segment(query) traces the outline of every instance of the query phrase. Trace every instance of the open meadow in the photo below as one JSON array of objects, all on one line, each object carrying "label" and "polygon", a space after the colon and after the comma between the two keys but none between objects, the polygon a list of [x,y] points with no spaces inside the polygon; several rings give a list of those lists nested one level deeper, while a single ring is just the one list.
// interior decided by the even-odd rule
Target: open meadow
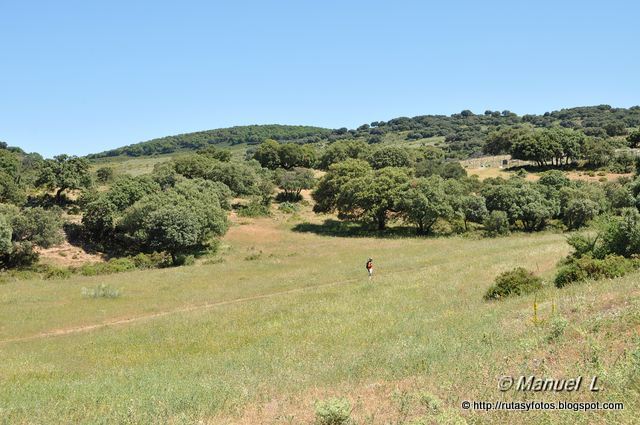
[{"label": "open meadow", "polygon": [[[4,423],[137,423],[284,424],[313,423],[316,403],[336,396],[351,401],[351,416],[357,424],[520,423],[524,418],[531,423],[633,423],[637,420],[640,312],[638,274],[558,289],[550,285],[540,293],[497,302],[484,302],[482,296],[498,273],[521,265],[548,279],[552,275],[557,261],[570,251],[562,233],[517,234],[500,238],[333,237],[315,232],[327,217],[303,213],[255,219],[237,218],[222,242],[220,253],[193,266],[56,280],[13,281],[0,285],[0,421]],[[603,391],[570,394],[499,392],[497,385],[501,375],[599,376]],[[463,400],[612,401],[626,403],[623,411],[574,412],[570,411],[490,412],[462,410]],[[119,298],[83,298],[81,289],[102,284],[122,290]],[[376,275],[370,283],[363,266],[369,255],[376,261]]]}]

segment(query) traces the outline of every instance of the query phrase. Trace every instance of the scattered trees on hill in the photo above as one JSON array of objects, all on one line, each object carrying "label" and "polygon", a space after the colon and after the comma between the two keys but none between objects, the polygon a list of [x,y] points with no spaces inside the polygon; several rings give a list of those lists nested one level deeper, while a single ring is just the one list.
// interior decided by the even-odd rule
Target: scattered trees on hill
[{"label": "scattered trees on hill", "polygon": [[484,151],[491,154],[498,154],[509,153],[516,159],[535,162],[539,166],[568,164],[582,157],[583,149],[587,139],[583,133],[574,130],[559,127],[540,129],[533,129],[533,127],[518,127],[514,128],[508,127],[497,131],[489,135]]},{"label": "scattered trees on hill", "polygon": [[489,235],[503,234],[515,228],[530,232],[542,230],[553,220],[557,223],[563,223],[569,229],[579,229],[604,213],[618,213],[625,208],[640,205],[640,180],[623,180],[603,184],[569,180],[563,172],[555,170],[542,173],[538,182],[529,181],[520,176],[515,176],[507,180],[500,178],[490,178],[482,182],[462,174],[453,174],[454,178],[430,173],[423,170],[442,170],[438,152],[430,151],[426,158],[419,159],[414,168],[400,167],[386,167],[376,170],[367,162],[361,159],[351,159],[330,165],[326,174],[321,178],[313,195],[315,202],[314,211],[320,213],[337,212],[340,219],[369,223],[383,230],[389,221],[400,219],[416,227],[417,233],[428,233],[438,220],[450,222],[457,228],[469,229],[469,223],[482,224]]},{"label": "scattered trees on hill", "polygon": [[332,131],[328,129],[308,126],[266,125],[249,125],[204,131],[165,137],[131,145],[96,154],[90,155],[90,159],[123,155],[135,157],[171,153],[184,150],[196,150],[219,144],[234,145],[242,143],[257,145],[267,139],[282,141],[305,143],[316,142],[330,136]]},{"label": "scattered trees on hill", "polygon": [[[389,141],[388,135],[393,134],[397,140],[416,140],[424,138],[442,137],[445,141],[448,158],[461,159],[482,151],[489,134],[501,128],[529,126],[539,129],[558,127],[570,129],[590,137],[613,140],[627,134],[628,128],[640,127],[640,108],[613,108],[607,104],[590,107],[569,108],[537,115],[532,114],[519,116],[512,112],[487,110],[484,114],[476,114],[468,110],[448,116],[442,115],[427,115],[411,117],[399,117],[384,121],[377,121],[359,126],[355,129],[342,128],[333,130],[306,126],[260,125],[235,127],[170,136],[136,144],[93,155],[92,158],[107,157],[122,155],[134,156],[164,154],[186,150],[195,150],[218,144],[232,145],[243,143],[256,146],[268,139],[295,144],[333,143],[337,141],[356,140],[371,144]],[[310,167],[303,163],[291,166]],[[322,167],[326,169],[331,164],[325,163]]]}]

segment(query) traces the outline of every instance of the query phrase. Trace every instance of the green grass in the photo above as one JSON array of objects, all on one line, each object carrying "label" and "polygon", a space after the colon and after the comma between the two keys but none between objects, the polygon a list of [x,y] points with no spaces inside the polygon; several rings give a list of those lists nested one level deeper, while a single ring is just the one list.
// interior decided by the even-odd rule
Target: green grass
[{"label": "green grass", "polygon": [[[279,423],[308,423],[313,420],[315,400],[346,396],[351,402],[356,423],[405,423],[422,418],[430,423],[515,423],[525,418],[535,424],[567,420],[573,423],[633,423],[638,406],[638,394],[621,388],[630,372],[622,352],[635,347],[631,337],[640,325],[637,274],[621,279],[574,286],[561,290],[549,286],[536,296],[539,324],[532,323],[533,295],[487,304],[481,297],[498,273],[522,265],[550,279],[556,262],[569,251],[563,236],[549,233],[477,240],[458,237],[427,239],[342,238],[290,231],[295,223],[280,214],[272,219],[258,219],[233,227],[224,241],[229,246],[224,262],[171,269],[140,271],[100,277],[76,277],[63,281],[19,281],[0,285],[0,417],[10,423]],[[625,412],[581,412],[477,413],[460,410],[461,400],[503,400],[496,388],[499,375],[536,373],[549,376],[597,373],[610,387],[604,394],[537,395],[532,399],[548,401],[566,398],[626,402]],[[122,291],[120,298],[83,299],[81,288],[104,284]],[[568,327],[550,343],[552,308],[568,320]],[[130,318],[139,320],[47,337],[37,335]],[[377,271],[373,283],[367,281],[364,261],[373,256]],[[438,412],[419,401],[425,397],[441,402]],[[522,399],[522,395],[506,393],[504,400]],[[250,262],[244,258],[261,251],[259,258]]]}]

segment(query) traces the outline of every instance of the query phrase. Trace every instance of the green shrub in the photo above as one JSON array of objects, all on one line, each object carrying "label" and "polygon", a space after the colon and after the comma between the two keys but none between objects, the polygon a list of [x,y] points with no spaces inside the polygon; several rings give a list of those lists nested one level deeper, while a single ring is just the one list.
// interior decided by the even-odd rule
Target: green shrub
[{"label": "green shrub", "polygon": [[298,205],[296,203],[288,202],[283,202],[278,205],[278,209],[281,211],[285,213],[294,213],[298,211],[299,209]]},{"label": "green shrub", "polygon": [[44,279],[50,280],[53,279],[67,279],[71,277],[73,273],[72,269],[66,268],[60,268],[52,266],[48,266],[44,271],[43,275]]},{"label": "green shrub", "polygon": [[583,269],[579,268],[576,263],[570,263],[559,268],[554,279],[554,283],[556,287],[560,288],[570,283],[575,282],[586,280],[588,277]]},{"label": "green shrub", "polygon": [[504,272],[497,277],[494,285],[489,288],[484,296],[485,300],[499,299],[507,296],[527,294],[542,288],[542,280],[531,272],[521,267],[519,267],[510,271]]},{"label": "green shrub", "polygon": [[487,235],[492,237],[501,235],[505,235],[509,233],[509,222],[507,213],[503,211],[494,210],[487,216],[483,222],[484,227]]},{"label": "green shrub", "polygon": [[102,183],[106,183],[112,180],[114,176],[114,172],[113,168],[107,167],[105,167],[107,166],[99,168],[96,172],[96,174],[98,182]]},{"label": "green shrub", "polygon": [[347,425],[352,423],[351,416],[351,407],[349,401],[343,398],[333,398],[323,401],[317,402],[315,408],[315,421],[317,425]]},{"label": "green shrub", "polygon": [[106,264],[106,273],[117,273],[136,269],[136,263],[130,258],[125,257],[121,258],[116,258],[109,260]]},{"label": "green shrub", "polygon": [[550,323],[550,330],[547,336],[547,342],[551,342],[557,340],[564,332],[568,324],[568,320],[561,316],[554,316]]},{"label": "green shrub", "polygon": [[149,269],[162,267],[171,262],[169,256],[163,253],[155,253],[148,254],[140,253],[130,259],[134,262],[136,269]]},{"label": "green shrub", "polygon": [[265,205],[258,200],[253,200],[245,206],[241,206],[238,211],[238,216],[245,217],[256,217],[269,216],[270,212],[269,207]]},{"label": "green shrub", "polygon": [[136,262],[130,258],[125,257],[121,258],[114,258],[105,263],[94,263],[82,265],[78,270],[79,273],[85,276],[90,276],[103,275],[122,272],[136,269]]},{"label": "green shrub", "polygon": [[559,288],[571,283],[583,281],[589,279],[598,280],[608,278],[614,278],[622,276],[640,267],[640,265],[637,259],[629,259],[616,255],[609,255],[602,259],[593,258],[589,256],[585,256],[578,258],[572,258],[564,265],[560,267],[554,280],[555,286]]},{"label": "green shrub", "polygon": [[82,287],[82,293],[83,297],[90,298],[117,298],[121,295],[121,291],[104,284],[101,284],[94,288],[90,288]]},{"label": "green shrub", "polygon": [[179,255],[178,257],[177,255],[175,262],[172,264],[175,266],[187,266],[195,264],[195,259],[194,255]]}]

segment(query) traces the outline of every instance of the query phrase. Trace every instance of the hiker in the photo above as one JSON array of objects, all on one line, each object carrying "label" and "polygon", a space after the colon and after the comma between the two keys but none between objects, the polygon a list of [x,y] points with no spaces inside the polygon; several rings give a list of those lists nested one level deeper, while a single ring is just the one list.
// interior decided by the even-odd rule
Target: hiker
[{"label": "hiker", "polygon": [[369,258],[366,264],[366,268],[368,273],[369,279],[371,279],[373,275],[373,262],[372,258]]}]

